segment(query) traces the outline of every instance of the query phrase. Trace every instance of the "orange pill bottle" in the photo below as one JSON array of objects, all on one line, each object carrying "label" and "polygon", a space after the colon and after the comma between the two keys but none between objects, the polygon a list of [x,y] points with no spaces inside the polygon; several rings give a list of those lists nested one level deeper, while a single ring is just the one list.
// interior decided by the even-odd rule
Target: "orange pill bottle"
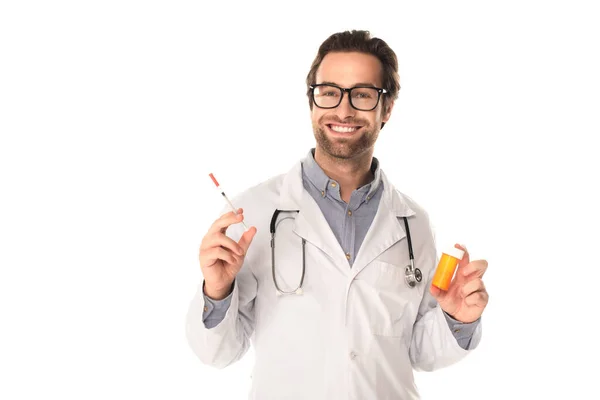
[{"label": "orange pill bottle", "polygon": [[464,255],[464,251],[454,247],[443,252],[432,281],[432,284],[442,290],[447,291],[460,260],[461,260]]}]

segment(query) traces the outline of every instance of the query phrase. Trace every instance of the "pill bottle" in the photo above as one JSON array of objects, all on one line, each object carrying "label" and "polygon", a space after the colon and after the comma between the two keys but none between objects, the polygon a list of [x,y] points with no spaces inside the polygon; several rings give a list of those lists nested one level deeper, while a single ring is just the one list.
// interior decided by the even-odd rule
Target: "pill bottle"
[{"label": "pill bottle", "polygon": [[442,290],[447,291],[459,262],[464,255],[464,251],[454,247],[452,247],[443,252],[433,278],[432,284]]}]

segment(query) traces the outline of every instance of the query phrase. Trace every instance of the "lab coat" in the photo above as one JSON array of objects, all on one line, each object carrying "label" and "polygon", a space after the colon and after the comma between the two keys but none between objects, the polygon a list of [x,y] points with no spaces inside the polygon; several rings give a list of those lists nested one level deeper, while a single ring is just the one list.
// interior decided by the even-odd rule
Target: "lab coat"
[{"label": "lab coat", "polygon": [[[201,321],[205,304],[201,283],[188,309],[186,333],[190,346],[203,363],[222,369],[239,360],[254,346],[255,362],[249,399],[356,400],[419,399],[412,370],[431,371],[451,365],[470,353],[458,345],[439,306],[428,290],[437,262],[433,233],[426,212],[410,198],[397,191],[382,172],[384,191],[374,219],[351,268],[342,249],[315,201],[303,187],[300,162],[291,171],[251,188],[231,201],[244,209],[246,224],[257,226],[257,232],[234,284],[230,307],[223,321],[208,330]],[[272,276],[269,222],[275,209],[301,211],[280,215],[276,233],[276,279],[283,290],[294,290],[300,281],[302,269],[302,237],[306,240],[305,257],[306,269],[302,295],[277,296]],[[408,288],[403,275],[410,258],[402,216],[408,218],[416,266],[423,272],[423,281],[414,288]],[[226,233],[237,241],[243,232],[243,224],[235,224]],[[481,323],[473,335],[471,349],[477,345],[481,337]]]}]

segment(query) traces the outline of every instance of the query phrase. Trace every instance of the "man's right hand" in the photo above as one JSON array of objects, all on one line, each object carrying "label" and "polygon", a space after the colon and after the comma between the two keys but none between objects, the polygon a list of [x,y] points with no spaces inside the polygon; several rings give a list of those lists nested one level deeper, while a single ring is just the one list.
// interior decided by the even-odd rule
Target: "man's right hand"
[{"label": "man's right hand", "polygon": [[223,215],[214,222],[203,239],[200,247],[199,256],[200,265],[205,282],[204,293],[212,299],[220,300],[228,296],[231,292],[232,285],[235,278],[241,268],[248,249],[256,233],[256,228],[252,227],[242,235],[239,242],[236,242],[225,234],[228,227],[233,224],[240,223],[243,219],[243,211],[240,207],[236,216],[232,211]]}]

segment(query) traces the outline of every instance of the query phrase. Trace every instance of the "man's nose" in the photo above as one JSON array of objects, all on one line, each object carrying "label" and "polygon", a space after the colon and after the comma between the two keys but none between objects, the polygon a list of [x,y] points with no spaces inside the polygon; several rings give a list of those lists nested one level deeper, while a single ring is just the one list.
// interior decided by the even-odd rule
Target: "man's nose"
[{"label": "man's nose", "polygon": [[343,120],[349,117],[354,117],[357,111],[351,106],[350,101],[350,97],[348,93],[344,93],[341,102],[335,110],[336,115],[342,120]]}]

